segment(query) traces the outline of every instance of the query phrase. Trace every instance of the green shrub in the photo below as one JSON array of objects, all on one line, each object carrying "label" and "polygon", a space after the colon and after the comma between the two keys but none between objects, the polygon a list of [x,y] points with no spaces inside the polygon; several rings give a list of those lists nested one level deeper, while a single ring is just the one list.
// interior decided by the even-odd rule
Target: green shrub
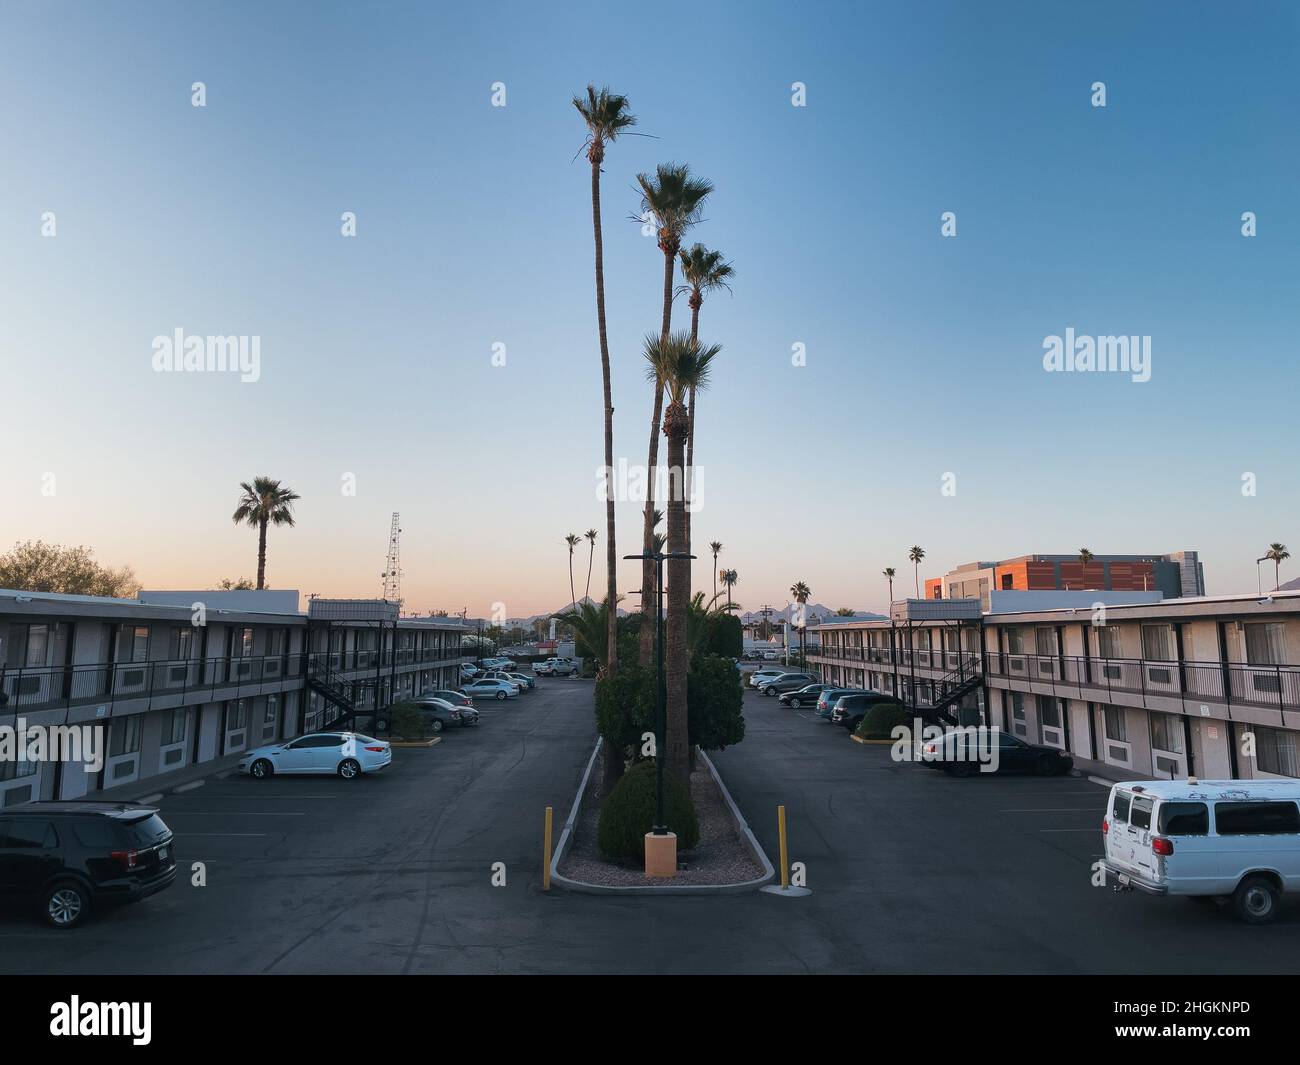
[{"label": "green shrub", "polygon": [[404,701],[392,705],[387,711],[390,735],[409,740],[421,740],[429,738],[430,732],[428,717],[413,701]]},{"label": "green shrub", "polygon": [[[644,836],[653,829],[656,810],[656,769],[654,761],[644,761],[633,766],[624,774],[602,805],[598,821],[597,842],[600,852],[608,858],[636,862],[644,860]],[[699,840],[698,819],[687,789],[670,772],[664,771],[664,813],[668,828],[676,834],[679,851],[694,848]]]},{"label": "green shrub", "polygon": [[743,630],[740,618],[730,613],[715,613],[709,615],[707,626],[706,645],[704,649],[707,653],[732,659],[739,658],[743,652]]},{"label": "green shrub", "polygon": [[655,688],[653,671],[640,668],[634,658],[621,662],[614,677],[604,676],[595,685],[595,706],[597,729],[606,742],[619,751],[640,744],[640,737],[645,731],[655,731]]},{"label": "green shrub", "polygon": [[884,740],[892,739],[891,732],[898,725],[911,725],[913,714],[903,706],[893,703],[877,703],[868,708],[855,733],[859,738]]},{"label": "green shrub", "polygon": [[688,680],[688,725],[690,742],[706,750],[722,750],[743,740],[745,733],[743,711],[743,691],[739,670],[730,657],[697,654],[692,658]]}]

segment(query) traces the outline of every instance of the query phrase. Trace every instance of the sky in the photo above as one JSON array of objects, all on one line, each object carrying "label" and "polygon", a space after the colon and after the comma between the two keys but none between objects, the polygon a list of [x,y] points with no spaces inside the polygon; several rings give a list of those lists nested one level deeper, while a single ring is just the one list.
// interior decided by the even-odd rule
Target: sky
[{"label": "sky", "polygon": [[[691,236],[734,261],[734,291],[706,299],[700,335],[724,347],[697,410],[696,587],[710,589],[714,539],[744,607],[784,606],[797,579],[828,607],[885,608],[884,566],[910,578],[909,546],[925,547],[922,580],[968,561],[1032,553],[1200,551],[1210,594],[1253,591],[1255,561],[1272,541],[1297,542],[1296,291],[1300,251],[1297,9],[1288,4],[1098,3],[661,3],[655,13],[598,3],[109,5],[9,2],[0,15],[0,393],[6,445],[0,472],[0,550],[26,539],[92,546],[101,563],[132,566],[146,587],[200,588],[256,572],[256,531],[231,523],[241,481],[272,475],[300,493],[296,527],[270,530],[267,583],[335,597],[378,595],[392,511],[401,512],[405,606],[521,617],[569,602],[567,533],[600,530],[592,589],[600,594],[604,538],[601,376],[595,322],[589,169],[571,96],[593,81],[627,95],[638,126],[609,149],[602,185],[617,461],[645,464],[652,397],[640,347],[661,320],[662,255],[637,221],[636,173],[684,161],[716,188]],[[1045,371],[1044,338],[1075,334],[1150,336],[1151,376]],[[154,337],[257,336],[260,375],[156,372]],[[619,555],[639,550],[640,504],[618,505]],[[635,563],[620,564],[620,593],[640,583]],[[587,582],[584,543],[573,564],[578,596]],[[943,212],[956,214],[956,236],[941,235]],[[355,213],[356,236],[341,235],[343,212]]]}]

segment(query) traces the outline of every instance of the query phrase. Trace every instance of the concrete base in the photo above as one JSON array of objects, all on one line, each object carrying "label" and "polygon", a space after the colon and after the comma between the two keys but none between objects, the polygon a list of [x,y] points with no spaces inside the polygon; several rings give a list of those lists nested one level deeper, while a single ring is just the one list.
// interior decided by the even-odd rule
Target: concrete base
[{"label": "concrete base", "polygon": [[650,832],[645,834],[645,876],[667,878],[677,875],[677,838],[675,833],[657,834]]},{"label": "concrete base", "polygon": [[784,888],[777,884],[765,886],[759,889],[761,892],[789,898],[808,896],[812,894],[811,889],[793,886]]}]

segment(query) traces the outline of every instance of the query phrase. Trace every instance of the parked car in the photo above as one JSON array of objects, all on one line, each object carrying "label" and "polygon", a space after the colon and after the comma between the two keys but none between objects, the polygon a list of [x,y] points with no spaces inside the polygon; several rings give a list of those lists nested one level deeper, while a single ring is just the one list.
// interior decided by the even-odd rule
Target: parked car
[{"label": "parked car", "polygon": [[483,680],[492,680],[501,681],[513,685],[521,692],[526,686],[524,683],[517,679],[511,674],[504,671],[496,670],[486,672],[476,679]]},{"label": "parked car", "polygon": [[778,652],[772,650],[764,652],[762,658],[772,662],[778,658]]},{"label": "parked car", "polygon": [[766,696],[775,696],[785,692],[794,691],[816,681],[816,677],[807,673],[784,673],[779,676],[765,681],[760,687]]},{"label": "parked car", "polygon": [[1208,901],[1226,900],[1238,918],[1250,924],[1267,924],[1277,917],[1282,893],[1300,891],[1300,780],[1198,780],[1194,777],[1183,780],[1130,781],[1112,785],[1102,825],[1104,848],[1103,868],[1109,881],[1119,890],[1138,889],[1153,895],[1180,895]]},{"label": "parked car", "polygon": [[460,690],[440,689],[425,693],[444,700],[454,705],[467,706],[472,706],[472,699],[464,692]]},{"label": "parked car", "polygon": [[474,707],[461,705],[456,707],[460,716],[460,724],[462,728],[466,728],[474,726],[478,724],[480,719],[479,711]]},{"label": "parked car", "polygon": [[815,706],[818,697],[821,692],[830,688],[830,685],[822,683],[808,684],[798,689],[781,693],[778,698],[778,702],[782,705],[797,709],[803,706]]},{"label": "parked car", "polygon": [[461,663],[460,670],[462,679],[471,679],[477,675],[480,671],[477,666],[469,663]]},{"label": "parked car", "polygon": [[835,701],[830,718],[833,724],[841,725],[851,732],[855,730],[871,706],[883,703],[896,703],[897,701],[893,696],[874,692],[856,692],[842,695]]},{"label": "parked car", "polygon": [[761,688],[763,684],[784,674],[786,671],[782,669],[768,668],[755,671],[749,674],[748,683],[750,687]]},{"label": "parked car", "polygon": [[304,735],[286,743],[259,747],[244,754],[238,765],[239,772],[261,779],[277,774],[336,774],[345,779],[355,779],[364,774],[380,771],[392,762],[392,752],[389,743],[359,733],[347,732],[323,732]]},{"label": "parked car", "polygon": [[[1073,768],[1073,759],[1067,752],[1054,747],[1030,744],[1016,736],[998,729],[985,730],[983,735],[966,730],[952,729],[938,739],[922,742],[921,757],[925,765],[958,776],[969,776],[981,771],[988,773],[1032,773],[1043,776],[1064,775]],[[992,750],[980,751],[979,744],[997,744],[996,762],[992,760]]]},{"label": "parked car", "polygon": [[112,904],[137,902],[169,887],[177,876],[172,833],[154,806],[96,801],[41,801],[0,810],[0,894],[38,907],[45,921],[55,928],[69,929],[83,922],[94,909]]},{"label": "parked car", "polygon": [[833,711],[835,703],[841,696],[849,694],[867,694],[865,689],[855,688],[834,687],[823,690],[818,696],[816,706],[817,716],[829,720]]},{"label": "parked car", "polygon": [[506,675],[511,679],[518,681],[525,689],[533,689],[536,685],[536,678],[522,673],[514,672],[510,672]]},{"label": "parked car", "polygon": [[533,669],[536,674],[547,676],[571,676],[578,671],[578,666],[571,659],[554,657],[533,665]]},{"label": "parked car", "polygon": [[466,684],[464,688],[466,694],[472,697],[490,698],[502,700],[519,696],[519,687],[513,682],[485,679],[477,679]]},{"label": "parked car", "polygon": [[445,728],[454,726],[463,727],[465,723],[463,716],[466,708],[431,695],[422,695],[416,701],[417,707],[425,714],[430,732],[437,734]]}]

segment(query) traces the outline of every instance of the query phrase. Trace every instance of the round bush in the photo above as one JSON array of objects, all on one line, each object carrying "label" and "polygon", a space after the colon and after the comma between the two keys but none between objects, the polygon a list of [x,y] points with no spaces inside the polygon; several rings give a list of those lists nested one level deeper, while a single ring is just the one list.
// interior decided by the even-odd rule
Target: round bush
[{"label": "round bush", "polygon": [[[633,862],[644,861],[644,837],[654,826],[656,803],[656,771],[654,761],[643,761],[630,768],[622,777],[602,805],[598,821],[597,842],[600,852],[608,858]],[[664,813],[668,828],[676,834],[678,850],[689,850],[699,843],[698,818],[687,790],[670,772],[664,771]]]},{"label": "round bush", "polygon": [[864,739],[872,739],[885,740],[892,739],[891,732],[898,725],[912,726],[912,713],[897,703],[878,703],[868,708],[856,731],[856,735]]}]

